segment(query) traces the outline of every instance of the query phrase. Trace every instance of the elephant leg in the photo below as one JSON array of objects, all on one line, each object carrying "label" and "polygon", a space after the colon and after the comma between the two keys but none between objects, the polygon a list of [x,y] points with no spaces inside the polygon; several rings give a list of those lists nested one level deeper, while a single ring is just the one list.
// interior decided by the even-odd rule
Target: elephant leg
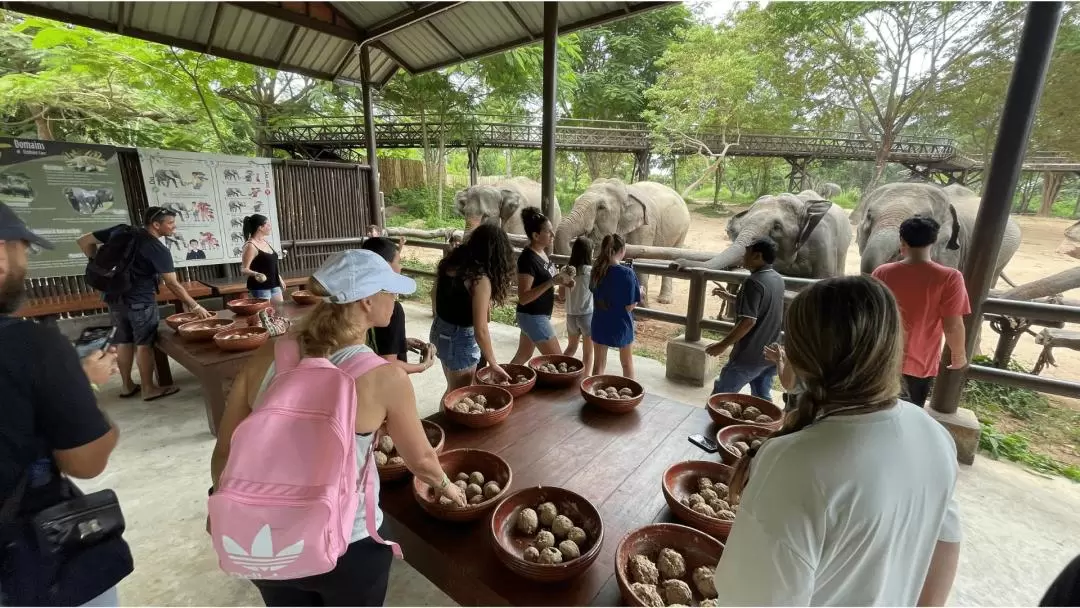
[{"label": "elephant leg", "polygon": [[639,284],[641,287],[643,292],[642,303],[643,306],[648,306],[649,302],[648,282],[649,276],[638,271],[634,271],[637,276]]},{"label": "elephant leg", "polygon": [[664,276],[661,281],[661,291],[658,300],[660,304],[670,304],[673,300],[672,289],[673,281],[672,277]]}]

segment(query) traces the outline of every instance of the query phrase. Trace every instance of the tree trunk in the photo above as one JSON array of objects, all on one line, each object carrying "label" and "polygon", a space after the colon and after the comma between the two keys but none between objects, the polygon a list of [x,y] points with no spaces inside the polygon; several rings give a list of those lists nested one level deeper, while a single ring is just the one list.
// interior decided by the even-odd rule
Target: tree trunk
[{"label": "tree trunk", "polygon": [[720,203],[720,191],[722,183],[722,179],[723,173],[722,169],[718,167],[719,168],[715,171],[714,188],[713,203],[712,203],[714,207],[718,207]]},{"label": "tree trunk", "polygon": [[1077,218],[1080,213],[1080,193],[1079,191],[1075,205],[1074,203],[1074,208],[1072,214],[1073,219]]},{"label": "tree trunk", "polygon": [[[673,154],[672,159],[672,189],[678,192],[678,156]],[[1080,205],[1080,199],[1078,199],[1078,205]]]},{"label": "tree trunk", "polygon": [[1000,297],[1001,299],[1024,300],[1031,300],[1052,295],[1063,293],[1080,286],[1080,266],[1078,266],[1019,286],[1003,293]]},{"label": "tree trunk", "polygon": [[37,138],[43,140],[53,140],[55,139],[50,120],[48,117],[48,109],[39,105],[32,105],[29,110],[37,117],[34,120],[37,131]]},{"label": "tree trunk", "polygon": [[432,171],[431,164],[431,153],[429,136],[427,126],[426,112],[424,106],[421,104],[420,111],[422,142],[423,149],[422,152],[424,167],[424,181],[425,187],[431,187],[431,175]]},{"label": "tree trunk", "polygon": [[505,170],[505,176],[509,178],[513,177],[512,166],[512,150],[507,149],[504,150]]},{"label": "tree trunk", "polygon": [[1043,177],[1042,200],[1037,216],[1042,217],[1050,217],[1053,205],[1054,204],[1062,186],[1065,174],[1053,172],[1044,172]]},{"label": "tree trunk", "polygon": [[445,171],[445,142],[444,133],[445,129],[440,125],[438,144],[438,156],[437,171],[438,177],[437,200],[437,216],[441,219],[444,217],[443,212],[443,195],[446,178]]},{"label": "tree trunk", "polygon": [[[696,189],[700,184],[704,182],[711,173],[715,173],[725,158],[724,153],[721,153],[712,164],[708,165],[699,177],[682,191],[681,195],[684,199]],[[726,153],[726,148],[724,152]]]}]

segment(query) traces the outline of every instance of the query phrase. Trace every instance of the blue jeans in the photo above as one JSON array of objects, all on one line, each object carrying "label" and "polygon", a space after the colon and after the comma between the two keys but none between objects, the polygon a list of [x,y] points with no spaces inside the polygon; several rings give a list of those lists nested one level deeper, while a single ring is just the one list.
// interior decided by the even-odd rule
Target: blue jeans
[{"label": "blue jeans", "polygon": [[516,320],[521,331],[531,340],[535,343],[545,342],[556,337],[556,335],[551,323],[551,317],[546,315],[536,315],[525,313],[518,311],[516,314]]},{"label": "blue jeans", "polygon": [[752,395],[771,402],[771,390],[773,381],[778,371],[774,364],[758,365],[747,365],[728,362],[723,368],[714,383],[713,394],[720,393],[738,393],[749,383]]},{"label": "blue jeans", "polygon": [[481,351],[476,341],[474,326],[467,327],[454,325],[436,317],[432,325],[429,336],[429,342],[435,345],[437,357],[449,371],[454,372],[476,367],[480,359]]},{"label": "blue jeans", "polygon": [[270,299],[275,296],[282,296],[283,292],[281,287],[276,287],[269,289],[260,289],[250,290],[251,297],[259,299]]}]

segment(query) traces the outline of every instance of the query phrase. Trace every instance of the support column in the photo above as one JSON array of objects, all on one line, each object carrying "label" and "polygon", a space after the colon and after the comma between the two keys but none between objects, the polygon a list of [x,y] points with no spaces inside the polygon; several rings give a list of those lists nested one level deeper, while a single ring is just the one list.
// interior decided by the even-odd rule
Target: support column
[{"label": "support column", "polygon": [[[994,270],[1027,146],[1032,125],[1040,99],[1062,11],[1062,2],[1030,3],[1002,114],[998,135],[986,174],[985,186],[973,233],[977,235],[981,245],[970,250],[963,269],[972,313],[965,319],[968,354],[972,353],[981,327],[983,303],[994,280]],[[931,414],[943,422],[956,439],[960,461],[971,463],[978,444],[979,425],[969,410],[957,410],[966,375],[966,370],[953,371],[941,366],[931,404]]]},{"label": "support column", "polygon": [[806,184],[808,176],[807,167],[810,159],[806,158],[790,158],[784,158],[792,168],[787,176],[789,183],[789,189],[792,193],[796,193],[806,189]]},{"label": "support column", "polygon": [[471,146],[467,148],[469,176],[469,185],[474,186],[478,184],[479,170],[479,147]]},{"label": "support column", "polygon": [[542,188],[542,212],[550,218],[554,213],[556,182],[555,172],[556,164],[555,135],[556,108],[558,15],[559,3],[555,1],[545,1],[544,7],[543,63],[542,150],[541,184]]},{"label": "support column", "polygon": [[643,151],[635,152],[635,161],[634,182],[649,180],[651,156],[650,151],[647,150]]},{"label": "support column", "polygon": [[[372,198],[374,216],[371,221],[381,227],[385,225],[383,197],[380,189],[379,172],[375,134],[373,102],[371,91],[371,76],[369,50],[366,45],[360,47],[360,59],[362,75],[361,80],[362,99],[364,111],[364,122],[367,153],[367,161],[370,168],[369,177],[369,191]],[[364,230],[367,228],[361,225],[360,230]]]}]

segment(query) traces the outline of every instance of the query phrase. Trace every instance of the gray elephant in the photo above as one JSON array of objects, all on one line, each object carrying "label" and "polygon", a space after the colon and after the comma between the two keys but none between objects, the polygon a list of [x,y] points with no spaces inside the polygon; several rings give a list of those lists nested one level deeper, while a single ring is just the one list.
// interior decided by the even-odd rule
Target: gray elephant
[{"label": "gray elephant", "polygon": [[837,184],[829,182],[825,182],[818,189],[819,194],[826,200],[830,200],[842,192],[842,188]]},{"label": "gray elephant", "polygon": [[[594,181],[585,192],[576,199],[572,209],[559,225],[555,235],[554,250],[556,254],[569,255],[573,239],[582,236],[588,237],[593,243],[595,253],[605,235],[617,233],[624,237],[628,244],[663,247],[682,247],[690,225],[690,215],[685,202],[675,190],[655,182],[643,181],[628,185],[621,180],[600,178]],[[672,300],[672,283],[670,277],[663,277],[659,302],[669,304]],[[647,276],[639,275],[640,284],[647,289]]]},{"label": "gray elephant", "polygon": [[[520,215],[523,208],[528,207],[542,209],[541,184],[524,177],[516,177],[487,185],[477,185],[458,192],[455,197],[455,211],[466,218],[466,229],[471,230],[483,222],[500,223],[506,232],[513,234],[525,234]],[[556,199],[553,216],[548,218],[554,228],[558,227],[562,218],[560,209]]]},{"label": "gray elephant", "polygon": [[846,257],[852,236],[849,222],[842,208],[819,198],[803,198],[805,191],[799,195],[786,194],[762,196],[748,209],[735,215],[728,221],[727,232],[731,245],[707,262],[680,259],[675,262],[680,268],[701,267],[716,270],[725,270],[741,263],[746,247],[757,239],[767,236],[777,243],[777,256],[773,267],[783,275],[808,278],[828,278],[844,274]]},{"label": "gray elephant", "polygon": [[1057,252],[1075,258],[1080,259],[1080,222],[1076,222],[1064,232],[1065,238],[1059,247]]},{"label": "gray elephant", "polygon": [[[941,226],[939,239],[932,249],[932,258],[939,263],[954,268],[959,268],[974,244],[973,231],[980,200],[974,192],[960,185],[951,185],[944,188],[929,183],[895,183],[881,186],[870,193],[865,200],[865,213],[858,227],[857,237],[863,273],[870,273],[880,265],[900,258],[899,226],[903,221],[918,214],[934,218]],[[1006,226],[995,270],[995,276],[999,275],[1018,249],[1021,241],[1020,226],[1010,217]]]}]

